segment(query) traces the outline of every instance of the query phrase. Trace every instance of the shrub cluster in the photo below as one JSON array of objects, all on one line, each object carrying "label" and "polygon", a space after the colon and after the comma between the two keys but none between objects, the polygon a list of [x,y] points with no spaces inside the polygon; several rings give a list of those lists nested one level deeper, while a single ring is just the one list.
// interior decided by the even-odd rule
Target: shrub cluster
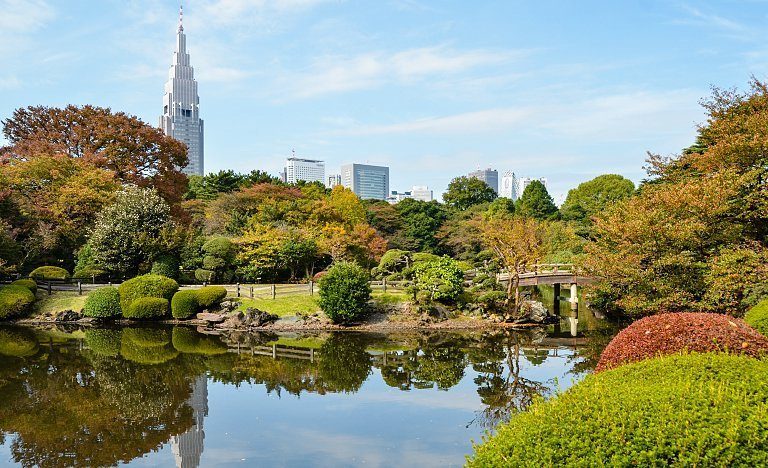
[{"label": "shrub cluster", "polygon": [[371,291],[368,272],[355,263],[340,262],[333,265],[320,280],[319,305],[328,317],[335,323],[349,323],[363,316],[367,311],[367,303],[370,299]]},{"label": "shrub cluster", "polygon": [[122,310],[124,314],[128,312],[132,303],[137,299],[147,297],[162,298],[169,302],[178,288],[178,284],[174,279],[159,275],[148,274],[146,275],[138,276],[126,281],[119,286],[120,304]]},{"label": "shrub cluster", "polygon": [[120,353],[126,359],[140,364],[149,365],[160,364],[175,358],[179,353],[170,344],[170,335],[167,329],[145,328],[128,328],[123,331],[122,335]]},{"label": "shrub cluster", "polygon": [[441,302],[454,302],[463,291],[464,273],[458,266],[457,262],[447,257],[438,257],[437,260],[428,261],[415,264],[413,268],[413,275],[414,279],[413,288],[417,294],[417,298],[422,302],[438,301]]},{"label": "shrub cluster", "polygon": [[119,316],[122,314],[118,289],[114,287],[104,287],[91,292],[87,298],[83,308],[83,315],[96,318],[107,318]]},{"label": "shrub cluster", "polygon": [[197,295],[197,300],[201,308],[208,308],[219,304],[227,296],[227,291],[225,287],[221,286],[207,286],[201,288],[196,291]]},{"label": "shrub cluster", "polygon": [[768,299],[765,299],[750,309],[744,317],[745,322],[751,326],[763,335],[768,337]]},{"label": "shrub cluster", "polygon": [[151,274],[165,276],[173,279],[177,279],[179,274],[179,262],[177,258],[172,255],[166,254],[165,255],[161,255],[152,262]]},{"label": "shrub cluster", "polygon": [[17,285],[0,286],[0,320],[22,316],[30,311],[35,300],[35,296],[28,287]]},{"label": "shrub cluster", "polygon": [[186,319],[191,317],[196,314],[200,306],[198,299],[198,292],[194,290],[181,290],[175,293],[171,301],[171,312],[173,317],[177,319]]},{"label": "shrub cluster", "polygon": [[469,467],[515,466],[767,466],[768,460],[768,361],[733,355],[711,353],[668,356],[634,363],[587,377],[562,395],[547,401],[540,400],[529,409],[496,429],[494,435],[486,437],[483,444],[475,447],[475,455],[467,461]]},{"label": "shrub cluster", "polygon": [[63,268],[55,266],[42,266],[33,270],[28,276],[34,280],[51,281],[68,281],[71,277],[68,271]]},{"label": "shrub cluster", "polygon": [[37,284],[34,280],[30,279],[20,279],[12,282],[11,285],[13,285],[22,286],[27,288],[34,294],[36,293],[37,289]]},{"label": "shrub cluster", "polygon": [[620,332],[603,351],[596,370],[598,372],[628,363],[662,355],[684,352],[723,352],[743,354],[755,357],[760,357],[768,354],[768,339],[747,325],[744,321],[720,314],[702,313],[669,313],[647,317],[636,322]]},{"label": "shrub cluster", "polygon": [[134,319],[152,319],[161,318],[167,315],[169,307],[169,302],[166,298],[152,297],[139,297],[131,302],[127,309],[123,309],[123,313],[124,317]]}]

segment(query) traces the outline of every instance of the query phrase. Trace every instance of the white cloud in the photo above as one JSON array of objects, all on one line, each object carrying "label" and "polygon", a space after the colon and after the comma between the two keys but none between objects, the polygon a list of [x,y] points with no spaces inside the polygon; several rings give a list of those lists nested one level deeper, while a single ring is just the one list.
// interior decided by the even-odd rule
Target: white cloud
[{"label": "white cloud", "polygon": [[215,26],[222,27],[259,25],[269,21],[271,17],[297,13],[310,9],[318,5],[329,2],[331,0],[200,0],[191,4],[189,10],[193,11],[193,25],[199,25],[205,27]]},{"label": "white cloud", "polygon": [[39,29],[54,18],[55,14],[54,10],[45,0],[0,0],[0,32],[9,33],[21,33],[30,32]]},{"label": "white cloud", "polygon": [[315,60],[305,73],[287,77],[289,95],[295,98],[306,98],[325,94],[374,88],[388,82],[401,83],[411,83],[421,81],[435,75],[444,76],[457,74],[484,66],[497,65],[525,55],[528,51],[495,51],[478,49],[461,51],[450,49],[443,46],[410,49],[393,53],[374,52],[351,56],[325,56]]},{"label": "white cloud", "polygon": [[0,76],[0,90],[7,90],[21,88],[22,82],[17,76],[13,75],[9,75],[7,76]]}]

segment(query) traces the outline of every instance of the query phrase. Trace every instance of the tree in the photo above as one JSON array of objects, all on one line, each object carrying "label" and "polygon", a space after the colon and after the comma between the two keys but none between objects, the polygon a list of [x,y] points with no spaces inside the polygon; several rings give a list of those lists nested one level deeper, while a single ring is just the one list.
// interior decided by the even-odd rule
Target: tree
[{"label": "tree", "polygon": [[619,175],[608,174],[599,176],[589,181],[582,183],[576,188],[569,191],[566,199],[560,210],[563,219],[577,222],[582,229],[582,233],[587,234],[592,222],[591,218],[604,210],[610,205],[618,201],[628,198],[634,191],[634,184],[629,180]]},{"label": "tree", "polygon": [[339,262],[334,264],[322,278],[319,283],[320,289],[319,306],[334,323],[349,323],[362,317],[367,312],[367,303],[370,299],[371,292],[369,273],[356,264],[348,262]]},{"label": "tree", "polygon": [[447,190],[443,197],[444,204],[459,210],[464,210],[476,204],[493,201],[497,196],[496,192],[482,180],[472,177],[462,176],[454,179],[450,182]]},{"label": "tree", "polygon": [[511,199],[504,197],[499,197],[492,201],[488,206],[484,214],[485,219],[504,218],[508,218],[515,214],[515,209],[514,203]]},{"label": "tree", "polygon": [[543,183],[537,180],[533,180],[525,189],[517,203],[517,212],[522,216],[529,217],[541,220],[552,219],[558,216],[558,209]]},{"label": "tree", "polygon": [[84,160],[96,167],[111,171],[119,181],[143,187],[153,187],[172,206],[178,205],[187,187],[187,177],[179,170],[187,165],[187,149],[183,143],[163,134],[161,130],[146,124],[137,118],[121,112],[113,113],[110,109],[87,105],[82,107],[71,105],[64,108],[32,106],[15,110],[12,117],[3,121],[3,134],[11,145],[1,150],[8,159],[27,160],[41,155],[62,156]]},{"label": "tree", "polygon": [[95,268],[101,269],[115,275],[132,275],[138,273],[141,266],[147,266],[156,255],[164,250],[162,242],[163,232],[173,227],[170,217],[170,207],[152,188],[128,187],[116,194],[115,201],[100,214],[90,235],[88,242]]},{"label": "tree", "polygon": [[448,217],[444,208],[435,201],[426,202],[412,199],[406,199],[398,203],[395,207],[401,218],[404,225],[400,247],[406,250],[421,252],[439,252],[437,232]]},{"label": "tree", "polygon": [[508,307],[512,301],[511,311],[508,316],[516,318],[520,311],[521,304],[519,286],[520,275],[526,271],[544,256],[544,231],[542,223],[534,218],[526,218],[517,216],[510,220],[498,219],[488,220],[482,227],[483,239],[486,246],[494,252],[509,275],[505,305]]}]

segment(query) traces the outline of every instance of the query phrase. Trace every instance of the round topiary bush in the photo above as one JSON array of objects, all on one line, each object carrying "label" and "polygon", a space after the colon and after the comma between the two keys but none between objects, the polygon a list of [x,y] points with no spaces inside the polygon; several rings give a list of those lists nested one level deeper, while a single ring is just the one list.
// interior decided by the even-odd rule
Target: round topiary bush
[{"label": "round topiary bush", "polygon": [[27,287],[16,285],[0,286],[0,320],[22,316],[30,311],[35,299],[35,295]]},{"label": "round topiary bush", "polygon": [[83,315],[96,318],[108,318],[120,316],[122,313],[118,289],[114,287],[104,287],[91,292],[88,296],[83,307]]},{"label": "round topiary bush", "polygon": [[126,281],[119,286],[120,304],[123,312],[127,311],[132,302],[137,299],[147,297],[163,298],[170,302],[175,292],[178,290],[178,284],[174,279],[159,275],[148,274],[139,276]]},{"label": "round topiary bush", "polygon": [[164,363],[178,356],[179,352],[172,347],[167,345],[153,346],[143,346],[138,344],[124,335],[121,344],[121,355],[126,359],[144,365],[152,365]]},{"label": "round topiary bush", "polygon": [[222,286],[207,286],[197,290],[197,300],[200,307],[205,309],[217,305],[223,301],[227,294],[226,288]]},{"label": "round topiary bush", "polygon": [[179,319],[186,319],[195,315],[200,307],[198,300],[198,291],[192,290],[182,290],[175,293],[171,301],[171,312],[173,317]]},{"label": "round topiary bush", "polygon": [[37,289],[37,284],[34,280],[30,279],[20,279],[12,282],[11,285],[22,286],[27,288],[34,294],[36,293]]},{"label": "round topiary bush", "polygon": [[768,367],[768,361],[718,353],[668,356],[642,361],[590,376],[559,396],[547,401],[541,400],[495,429],[495,434],[484,437],[483,444],[475,446],[475,455],[467,461],[469,467],[522,466],[764,466],[768,463]]},{"label": "round topiary bush", "polygon": [[227,346],[216,337],[203,335],[190,328],[182,327],[174,327],[172,334],[172,342],[175,349],[182,353],[189,354],[215,355],[227,353]]},{"label": "round topiary bush", "polygon": [[201,269],[203,268],[199,268],[195,270],[194,276],[196,280],[200,282],[210,283],[210,282],[214,281],[215,277],[215,272],[211,270]]},{"label": "round topiary bush", "polygon": [[177,258],[172,255],[161,255],[156,258],[152,264],[151,270],[151,274],[165,276],[173,279],[177,279],[179,274],[179,262]]},{"label": "round topiary bush", "polygon": [[122,329],[89,329],[85,331],[85,341],[89,348],[95,353],[102,356],[113,357],[119,355],[121,347]]},{"label": "round topiary bush", "polygon": [[132,327],[123,329],[123,338],[131,340],[134,343],[140,346],[144,347],[163,346],[171,343],[171,335],[169,330],[165,327],[159,328],[155,327],[149,328],[150,327],[138,328]]},{"label": "round topiary bush", "polygon": [[744,317],[744,321],[763,335],[768,337],[768,299],[765,299],[750,309]]},{"label": "round topiary bush", "polygon": [[28,276],[34,280],[51,281],[68,281],[71,277],[68,271],[64,268],[53,266],[42,266],[33,270]]},{"label": "round topiary bush", "polygon": [[371,296],[371,288],[369,282],[369,273],[357,264],[346,262],[340,262],[333,265],[320,280],[319,303],[320,307],[331,320],[336,323],[348,323],[363,317],[367,311],[367,304]]},{"label": "round topiary bush", "polygon": [[167,316],[169,308],[169,302],[167,299],[154,297],[141,297],[131,302],[128,308],[123,310],[123,316],[132,319],[152,319],[161,318]]},{"label": "round topiary bush", "polygon": [[628,363],[658,356],[683,352],[724,352],[759,357],[768,354],[768,339],[747,325],[744,321],[720,314],[702,313],[668,313],[647,317],[634,323],[617,334],[604,350],[596,368],[598,372]]}]

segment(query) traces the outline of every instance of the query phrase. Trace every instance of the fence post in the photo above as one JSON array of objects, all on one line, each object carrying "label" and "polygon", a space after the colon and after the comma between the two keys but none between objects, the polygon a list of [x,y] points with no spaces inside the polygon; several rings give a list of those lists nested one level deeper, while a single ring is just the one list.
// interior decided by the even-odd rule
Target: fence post
[{"label": "fence post", "polygon": [[95,284],[95,275],[96,277],[95,273],[93,276],[92,274],[92,284]]},{"label": "fence post", "polygon": [[77,282],[78,288],[78,295],[82,295],[82,285],[81,281],[79,281]]},{"label": "fence post", "polygon": [[386,293],[387,293],[387,281],[386,277],[382,279],[383,292]]},{"label": "fence post", "polygon": [[309,292],[310,296],[313,296],[314,290],[314,283],[311,279],[309,282]]},{"label": "fence post", "polygon": [[47,281],[47,294],[50,295],[52,294],[51,283],[50,281]]},{"label": "fence post", "polygon": [[271,293],[272,299],[275,299],[276,297],[276,288],[275,284],[272,284],[271,287]]},{"label": "fence post", "polygon": [[237,283],[236,286],[236,297],[240,297],[241,293],[240,292],[240,283]]},{"label": "fence post", "polygon": [[205,287],[207,286],[207,282],[205,281],[203,281],[202,286]]},{"label": "fence post", "polygon": [[252,284],[250,287],[250,298],[253,299],[254,297],[254,288]]},{"label": "fence post", "polygon": [[110,287],[112,287],[112,283],[110,280],[108,283],[109,288]]}]

